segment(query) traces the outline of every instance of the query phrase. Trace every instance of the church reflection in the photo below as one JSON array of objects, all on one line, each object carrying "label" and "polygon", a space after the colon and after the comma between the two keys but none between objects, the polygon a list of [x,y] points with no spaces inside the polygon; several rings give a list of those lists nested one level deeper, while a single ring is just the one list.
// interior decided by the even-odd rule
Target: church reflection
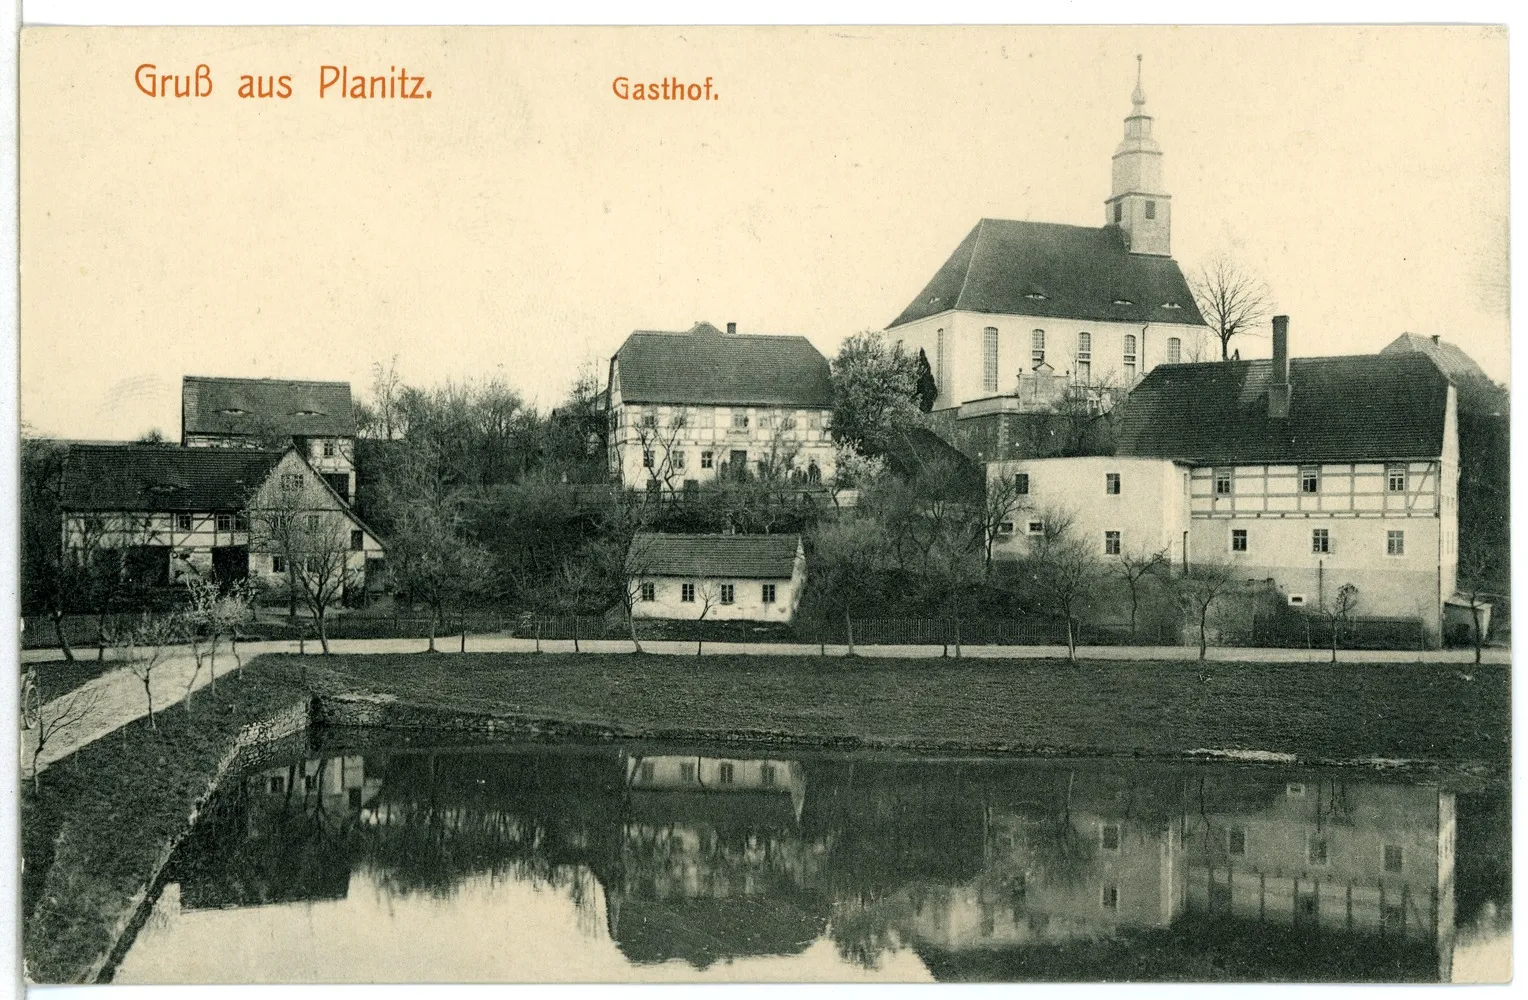
[{"label": "church reflection", "polygon": [[1114,763],[969,762],[657,752],[613,748],[543,747],[338,754],[260,768],[225,788],[172,869],[186,910],[344,897],[352,871],[367,869],[388,891],[448,897],[462,880],[486,872],[565,888],[574,896],[583,932],[606,935],[634,963],[681,960],[696,968],[746,956],[798,954],[825,937],[846,957],[871,966],[894,949],[912,949],[942,978],[1045,978],[1074,960],[1083,979],[1102,942],[1238,937],[1259,942],[1290,940],[1293,967],[1270,970],[1272,978],[1323,977],[1320,950],[1375,957],[1384,978],[1448,978],[1454,923],[1454,795],[1441,787],[1219,765],[1167,767]]}]

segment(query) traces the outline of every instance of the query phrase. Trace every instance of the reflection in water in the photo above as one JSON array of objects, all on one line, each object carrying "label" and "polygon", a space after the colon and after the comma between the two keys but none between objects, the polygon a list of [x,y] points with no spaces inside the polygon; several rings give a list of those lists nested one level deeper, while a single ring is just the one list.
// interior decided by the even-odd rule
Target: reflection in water
[{"label": "reflection in water", "polygon": [[[118,971],[117,980],[305,981],[690,978],[1115,979],[1447,980],[1453,976],[1456,922],[1500,938],[1509,931],[1507,797],[1456,796],[1434,784],[1381,783],[1362,775],[1213,766],[1144,766],[1115,762],[916,761],[865,757],[727,757],[575,746],[327,754],[262,769],[227,783],[171,867],[170,881]],[[1462,856],[1456,892],[1455,839],[1484,859],[1472,869]]]}]

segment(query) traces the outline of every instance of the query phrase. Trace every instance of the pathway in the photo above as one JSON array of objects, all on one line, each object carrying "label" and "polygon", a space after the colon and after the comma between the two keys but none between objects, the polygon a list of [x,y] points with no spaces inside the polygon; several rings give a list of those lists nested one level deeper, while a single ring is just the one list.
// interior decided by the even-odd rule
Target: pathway
[{"label": "pathway", "polygon": [[[90,705],[81,722],[49,739],[38,761],[41,769],[147,713],[142,682],[124,665],[95,678],[45,707],[44,717],[52,717],[67,699],[76,698]],[[189,650],[181,646],[153,672],[151,685],[156,711],[174,705],[209,681],[205,667],[198,676]],[[1418,651],[1340,650],[1338,665],[1364,663],[1424,663],[1471,665],[1473,649]],[[1212,662],[1329,663],[1330,650],[1211,647],[1206,658]],[[1124,646],[1078,647],[1078,659],[1097,661],[1161,660],[1196,661],[1197,646],[1122,647]],[[824,648],[814,644],[707,642],[702,647],[703,655],[760,655],[821,656]],[[426,639],[336,639],[329,643],[334,654],[424,653]],[[1004,646],[964,645],[960,654],[971,659],[1065,659],[1065,646]],[[468,635],[467,652],[534,652],[537,641],[502,635]],[[937,645],[856,646],[856,653],[865,657],[940,658],[946,649]],[[296,640],[242,643],[238,649],[244,662],[261,653],[297,653]],[[644,640],[642,650],[654,655],[695,655],[694,641]],[[630,640],[581,640],[578,647],[587,654],[631,653]],[[20,745],[24,773],[29,774],[36,729],[22,731]],[[61,660],[59,650],[23,650],[24,664]],[[1510,665],[1510,649],[1493,648],[1482,651],[1485,664]],[[573,653],[573,640],[542,640],[539,647],[546,653]],[[447,656],[460,650],[460,636],[437,638],[437,649]],[[220,678],[233,669],[234,658],[223,650],[217,659]],[[843,656],[848,651],[842,644],[825,646],[827,656]],[[306,642],[310,655],[320,648],[316,641]],[[107,650],[109,659],[120,651]]]}]

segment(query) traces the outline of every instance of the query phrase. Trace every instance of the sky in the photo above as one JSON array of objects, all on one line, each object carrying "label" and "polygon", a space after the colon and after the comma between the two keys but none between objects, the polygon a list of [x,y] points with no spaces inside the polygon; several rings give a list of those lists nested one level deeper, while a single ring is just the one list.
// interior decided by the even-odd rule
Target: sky
[{"label": "sky", "polygon": [[[408,384],[501,376],[541,408],[557,404],[584,363],[603,368],[629,331],[736,322],[741,333],[802,333],[830,356],[845,335],[890,323],[982,216],[1100,225],[1139,55],[1173,209],[1173,254],[1189,273],[1215,253],[1228,252],[1268,283],[1276,311],[1290,314],[1293,355],[1375,352],[1403,331],[1440,335],[1463,346],[1498,381],[1508,379],[1507,34],[1491,28],[1286,28],[27,29],[21,45],[21,419],[33,433],[95,440],[179,433],[179,381],[184,374],[346,379],[365,397],[374,363],[393,360]],[[317,96],[322,65],[424,76],[430,100],[352,100]],[[714,102],[623,102],[611,90],[613,78],[713,80]],[[136,66],[185,75],[207,64],[214,92],[205,98],[150,98],[134,85]],[[292,75],[290,100],[241,100],[235,94],[242,74]],[[1243,357],[1269,354],[1266,334],[1240,344]]]}]

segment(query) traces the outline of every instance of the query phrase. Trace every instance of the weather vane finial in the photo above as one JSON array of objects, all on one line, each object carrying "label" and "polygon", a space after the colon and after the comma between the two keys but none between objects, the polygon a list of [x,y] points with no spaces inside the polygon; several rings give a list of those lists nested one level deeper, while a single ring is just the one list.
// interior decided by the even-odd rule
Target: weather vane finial
[{"label": "weather vane finial", "polygon": [[1137,54],[1138,71],[1137,80],[1135,88],[1132,94],[1132,101],[1135,106],[1142,106],[1145,102],[1145,96],[1142,87],[1142,71],[1143,55]]}]

